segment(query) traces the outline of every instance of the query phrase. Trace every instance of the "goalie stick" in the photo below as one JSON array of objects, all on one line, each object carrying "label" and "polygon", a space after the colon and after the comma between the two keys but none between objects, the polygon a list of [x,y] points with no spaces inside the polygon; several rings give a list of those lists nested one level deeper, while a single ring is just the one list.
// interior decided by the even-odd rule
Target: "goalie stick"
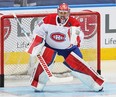
[{"label": "goalie stick", "polygon": [[[48,66],[45,61],[41,55],[39,55],[37,56],[40,62],[40,64],[42,67],[44,71],[48,77],[50,81],[54,83],[58,83],[69,82],[73,80],[73,77],[72,76],[68,77],[59,78],[54,76],[50,70]],[[20,22],[15,14],[13,12],[13,15],[15,19],[21,28],[21,29],[29,42],[30,44],[31,40],[27,34],[27,33],[24,29],[22,24]]]}]

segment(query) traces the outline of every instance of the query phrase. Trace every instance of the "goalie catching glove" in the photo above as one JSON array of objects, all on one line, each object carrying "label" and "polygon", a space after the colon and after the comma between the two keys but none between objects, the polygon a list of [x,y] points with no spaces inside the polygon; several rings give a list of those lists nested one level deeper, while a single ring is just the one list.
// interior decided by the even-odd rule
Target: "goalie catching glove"
[{"label": "goalie catching glove", "polygon": [[27,51],[27,52],[33,56],[36,56],[41,53],[41,51],[45,43],[44,38],[40,36],[36,35],[34,39],[30,45]]},{"label": "goalie catching glove", "polygon": [[84,38],[84,33],[82,32],[80,27],[73,27],[75,26],[71,27],[70,31],[71,37],[71,44],[76,45],[79,47],[80,47],[80,45],[82,42]]}]

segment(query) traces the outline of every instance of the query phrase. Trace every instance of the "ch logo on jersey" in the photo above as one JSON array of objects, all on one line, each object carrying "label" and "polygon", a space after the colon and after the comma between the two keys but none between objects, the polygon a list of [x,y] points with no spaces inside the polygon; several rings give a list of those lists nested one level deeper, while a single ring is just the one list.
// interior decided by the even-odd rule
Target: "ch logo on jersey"
[{"label": "ch logo on jersey", "polygon": [[53,33],[50,35],[51,39],[57,42],[61,42],[65,41],[65,36],[66,38],[65,34],[63,34],[59,32],[54,32],[56,33]]}]

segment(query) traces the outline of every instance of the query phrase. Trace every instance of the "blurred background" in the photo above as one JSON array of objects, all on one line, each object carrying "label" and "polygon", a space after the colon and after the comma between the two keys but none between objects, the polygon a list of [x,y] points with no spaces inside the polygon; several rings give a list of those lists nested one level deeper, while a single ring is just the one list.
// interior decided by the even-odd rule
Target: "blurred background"
[{"label": "blurred background", "polygon": [[54,5],[58,5],[60,3],[64,2],[69,4],[72,5],[87,4],[105,4],[109,3],[113,4],[116,3],[116,0],[54,0],[54,2],[51,1],[53,0],[0,0],[0,7],[11,7],[15,6],[13,7],[17,6],[21,6],[19,7],[26,6],[45,6]]}]

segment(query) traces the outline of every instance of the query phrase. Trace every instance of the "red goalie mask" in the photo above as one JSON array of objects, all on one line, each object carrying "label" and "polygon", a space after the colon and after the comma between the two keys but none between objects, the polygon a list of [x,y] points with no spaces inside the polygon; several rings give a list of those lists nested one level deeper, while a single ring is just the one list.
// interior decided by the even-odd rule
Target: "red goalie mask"
[{"label": "red goalie mask", "polygon": [[69,4],[63,3],[59,5],[57,11],[58,15],[61,20],[61,23],[65,21],[69,18],[70,13],[70,9],[68,5]]}]

